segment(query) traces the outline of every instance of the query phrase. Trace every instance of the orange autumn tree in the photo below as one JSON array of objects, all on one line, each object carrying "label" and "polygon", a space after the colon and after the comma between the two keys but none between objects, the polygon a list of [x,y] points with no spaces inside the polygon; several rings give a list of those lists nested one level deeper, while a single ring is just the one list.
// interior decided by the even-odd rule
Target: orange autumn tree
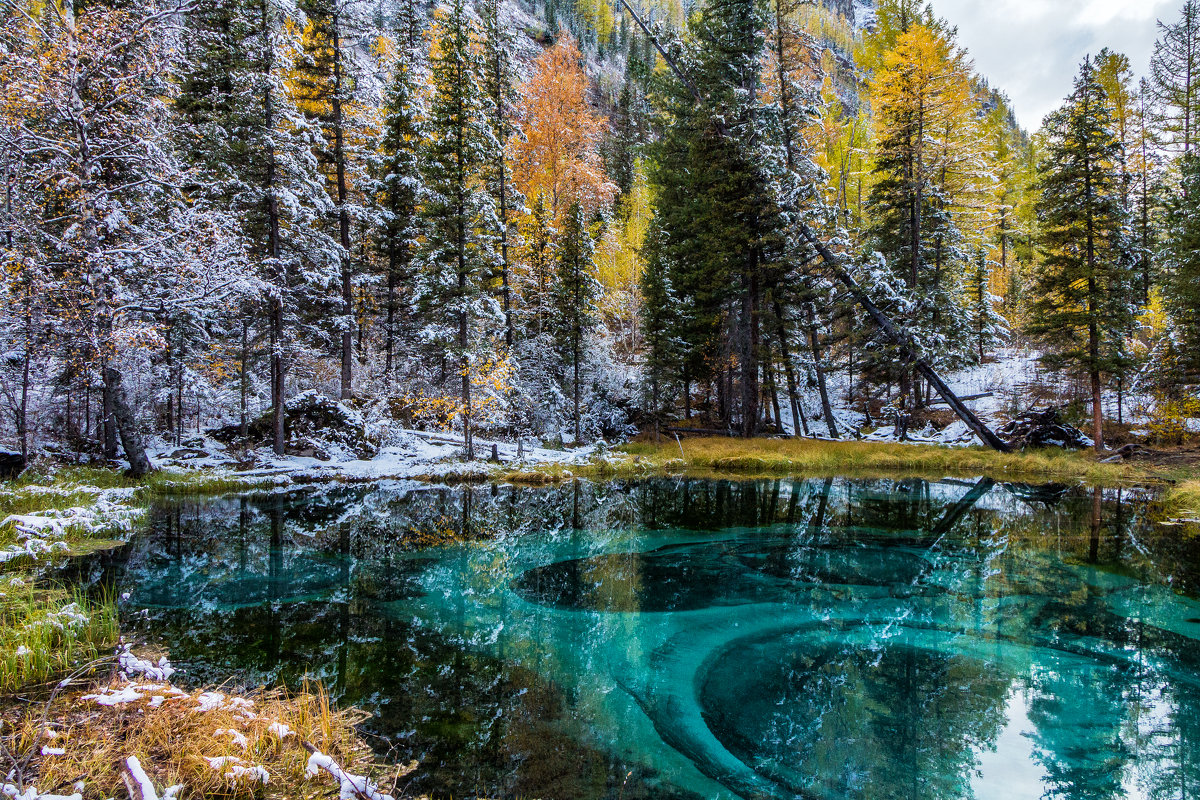
[{"label": "orange autumn tree", "polygon": [[604,130],[603,118],[588,104],[588,79],[582,67],[582,57],[575,40],[567,34],[535,59],[533,76],[521,88],[519,133],[511,142],[514,183],[529,202],[540,195],[552,214],[552,220],[559,220],[573,202],[578,201],[587,215],[607,206],[616,192],[605,173],[599,153],[599,146]]}]

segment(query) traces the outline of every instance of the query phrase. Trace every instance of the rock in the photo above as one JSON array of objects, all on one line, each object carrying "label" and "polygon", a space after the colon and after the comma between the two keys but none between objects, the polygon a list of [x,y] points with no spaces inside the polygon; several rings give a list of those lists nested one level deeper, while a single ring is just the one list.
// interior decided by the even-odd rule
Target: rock
[{"label": "rock", "polygon": [[[329,461],[332,457],[370,459],[378,453],[378,446],[368,435],[366,423],[361,414],[342,403],[326,397],[315,391],[307,391],[288,400],[284,409],[285,453]],[[271,446],[273,439],[272,416],[269,411],[248,424],[246,436],[243,440],[239,424],[208,431],[210,436],[225,444],[239,443],[251,447]]]},{"label": "rock", "polygon": [[190,447],[183,447],[171,452],[168,457],[174,460],[192,460],[202,458],[206,458],[210,456],[208,452],[202,449]]},{"label": "rock", "polygon": [[997,434],[1012,446],[1017,449],[1056,447],[1067,449],[1082,449],[1092,447],[1094,442],[1080,430],[1061,421],[1058,408],[1053,407],[1042,410],[1032,410],[1017,417],[997,430]]},{"label": "rock", "polygon": [[21,453],[9,451],[0,451],[0,479],[7,480],[12,480],[19,476],[24,470],[27,464],[25,458]]}]

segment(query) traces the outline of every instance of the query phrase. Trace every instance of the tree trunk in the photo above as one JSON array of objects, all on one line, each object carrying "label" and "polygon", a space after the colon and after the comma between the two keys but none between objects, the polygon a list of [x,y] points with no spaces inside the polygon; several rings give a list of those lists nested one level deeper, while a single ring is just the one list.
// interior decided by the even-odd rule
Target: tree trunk
[{"label": "tree trunk", "polygon": [[786,325],[782,305],[779,301],[775,299],[773,306],[776,321],[778,338],[780,342],[781,352],[793,422],[793,434],[798,436],[802,429],[805,436],[811,435],[808,426],[799,397],[798,386],[787,337]]},{"label": "tree trunk", "polygon": [[839,433],[834,417],[827,387],[825,372],[822,363],[822,354],[816,322],[815,312],[811,304],[807,304],[806,308],[810,345],[814,361],[814,369],[817,378],[819,393],[829,435],[834,439],[840,438]]},{"label": "tree trunk", "polygon": [[[284,364],[283,351],[284,341],[283,310],[284,274],[279,262],[281,229],[278,199],[275,189],[275,153],[272,143],[269,147],[264,189],[268,223],[268,250],[275,286],[270,290],[268,299],[269,317],[269,337],[271,348],[270,364],[273,449],[276,455],[284,456],[286,444],[284,417]],[[264,127],[269,135],[273,131],[273,102],[269,84],[263,92]],[[262,35],[270,36],[270,27],[267,15],[268,3],[263,3],[261,7]],[[273,59],[272,50],[268,47],[268,60],[264,70],[270,75]]]},{"label": "tree trunk", "polygon": [[758,283],[758,250],[751,249],[746,273],[743,277],[743,288],[741,304],[741,365],[741,433],[744,438],[751,438],[756,434],[759,414],[759,341],[757,305]]},{"label": "tree trunk", "polygon": [[249,324],[247,311],[243,310],[243,317],[241,327],[241,354],[239,370],[239,433],[243,440],[248,436],[247,404],[248,390],[248,365],[249,353],[248,330]]},{"label": "tree trunk", "polygon": [[110,364],[104,368],[104,379],[107,395],[111,400],[113,414],[110,419],[114,422],[130,465],[130,474],[137,479],[151,471],[153,467],[146,453],[141,434],[137,427],[132,409],[128,404],[120,371]]},{"label": "tree trunk", "polygon": [[352,398],[353,318],[352,272],[350,262],[349,214],[346,207],[347,197],[347,187],[345,171],[344,126],[342,103],[342,73],[339,16],[335,8],[332,18],[333,58],[334,79],[332,105],[334,132],[334,152],[337,188],[338,213],[342,266],[341,273],[342,325],[341,348],[341,378],[340,395],[343,400]]},{"label": "tree trunk", "polygon": [[386,296],[385,364],[384,372],[390,384],[393,368],[393,357],[395,341],[396,287],[397,283],[395,242],[389,244]]},{"label": "tree trunk", "polygon": [[580,404],[580,362],[579,345],[580,333],[577,329],[574,336],[573,349],[573,403],[575,443],[577,447],[582,442],[581,429]]},{"label": "tree trunk", "polygon": [[114,401],[112,394],[112,387],[108,378],[109,368],[106,362],[102,366],[102,400],[103,432],[103,455],[106,460],[111,461],[116,460],[118,456],[118,446],[115,420]]}]

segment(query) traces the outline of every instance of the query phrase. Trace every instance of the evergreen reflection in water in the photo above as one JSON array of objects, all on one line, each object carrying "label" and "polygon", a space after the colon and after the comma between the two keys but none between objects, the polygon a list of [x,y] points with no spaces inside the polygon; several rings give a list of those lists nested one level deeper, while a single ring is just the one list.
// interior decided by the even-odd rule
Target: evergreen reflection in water
[{"label": "evergreen reflection in water", "polygon": [[537,489],[379,484],[158,506],[146,534],[119,553],[80,567],[131,592],[125,624],[164,644],[197,682],[233,673],[248,684],[322,680],[341,702],[363,706],[382,752],[425,765],[413,789],[448,796],[583,798],[615,797],[1190,798],[1200,771],[1193,749],[1200,737],[1200,611],[1195,538],[1151,523],[1151,504],[1126,492],[1040,488],[959,482],[818,480],[814,481],[584,483]]}]

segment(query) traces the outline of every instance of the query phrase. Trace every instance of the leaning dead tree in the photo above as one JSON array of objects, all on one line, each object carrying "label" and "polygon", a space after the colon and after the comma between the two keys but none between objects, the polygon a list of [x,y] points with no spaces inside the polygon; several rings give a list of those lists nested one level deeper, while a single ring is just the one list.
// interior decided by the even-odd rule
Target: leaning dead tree
[{"label": "leaning dead tree", "polygon": [[[851,295],[899,352],[903,360],[921,374],[964,423],[987,445],[1000,452],[1009,452],[1013,449],[997,435],[955,395],[928,362],[919,355],[919,350],[908,331],[888,318],[857,283],[838,255],[823,242],[801,221],[796,221],[802,238],[818,253],[836,279],[848,289]],[[622,6],[648,38],[673,73],[698,102],[703,100],[699,92],[638,13],[634,11],[627,0],[620,0]],[[720,122],[716,121],[718,131],[724,135]]]}]

